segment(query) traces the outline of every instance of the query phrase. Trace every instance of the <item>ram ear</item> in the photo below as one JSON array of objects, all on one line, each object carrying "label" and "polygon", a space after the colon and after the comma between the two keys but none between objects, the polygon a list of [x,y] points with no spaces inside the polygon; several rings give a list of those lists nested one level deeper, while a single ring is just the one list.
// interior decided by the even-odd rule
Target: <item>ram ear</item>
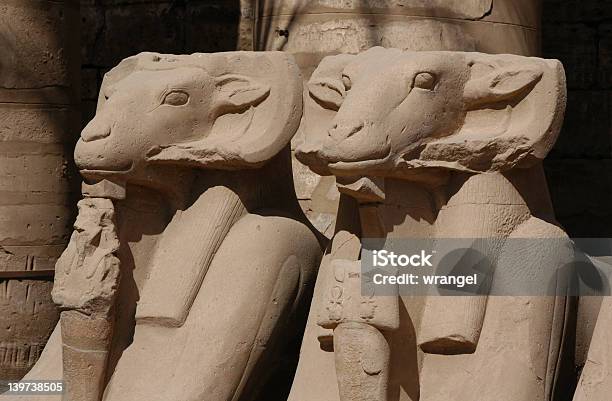
[{"label": "ram ear", "polygon": [[182,62],[188,65],[194,64],[202,66],[216,78],[214,84],[206,87],[212,93],[205,93],[211,100],[214,111],[205,106],[199,111],[209,124],[201,124],[199,128],[203,130],[197,139],[191,142],[163,144],[150,149],[147,155],[147,161],[154,163],[165,163],[204,168],[231,170],[261,167],[288,146],[299,125],[302,112],[302,80],[299,70],[291,55],[283,52],[229,52],[200,55],[185,56]]},{"label": "ram ear", "polygon": [[466,53],[466,63],[469,69],[469,78],[464,86],[465,116],[458,131],[451,135],[429,142],[420,154],[420,162],[426,161],[427,166],[438,166],[469,171],[503,171],[515,168],[527,168],[544,159],[556,140],[562,123],[566,100],[565,76],[562,64],[558,61],[512,55],[492,55],[477,53]]},{"label": "ram ear", "polygon": [[221,114],[248,109],[248,108],[259,104],[269,96],[271,89],[268,84],[246,76],[237,74],[228,74],[217,78],[215,81],[216,88],[215,99],[220,110]]},{"label": "ram ear", "polygon": [[[472,108],[487,104],[494,104],[503,101],[507,101],[525,94],[539,82],[543,75],[543,71],[530,66],[516,65],[501,67],[489,66],[492,71],[483,76],[472,74],[472,78],[467,82],[464,92],[464,97],[467,105]],[[474,64],[470,67],[474,70],[479,69]]]},{"label": "ram ear", "polygon": [[346,89],[342,79],[343,74],[345,67],[357,56],[343,54],[342,55],[330,56],[323,59],[317,68],[313,73],[308,83],[308,89],[310,98],[324,108],[336,111],[339,109],[346,95]]}]

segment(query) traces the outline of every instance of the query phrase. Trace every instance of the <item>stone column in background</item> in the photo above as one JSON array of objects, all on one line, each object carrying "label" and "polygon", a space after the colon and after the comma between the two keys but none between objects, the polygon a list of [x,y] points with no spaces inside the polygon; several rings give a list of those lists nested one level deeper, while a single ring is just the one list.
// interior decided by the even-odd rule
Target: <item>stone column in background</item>
[{"label": "stone column in background", "polygon": [[3,0],[0,4],[0,107],[0,380],[21,378],[36,361],[57,322],[58,313],[51,300],[54,263],[66,245],[70,233],[74,207],[69,182],[70,162],[74,144],[78,138],[80,118],[77,111],[79,86],[79,2],[75,0]]},{"label": "stone column in background", "polygon": [[[487,53],[506,53],[531,56],[540,55],[540,26],[541,0],[300,0],[260,0],[256,9],[258,22],[256,45],[258,49],[275,50],[284,50],[294,54],[306,80],[324,56],[339,53],[357,53],[374,46],[394,47],[409,50],[438,50],[475,51]],[[332,177],[318,177],[294,159],[293,165],[297,195],[304,210],[316,227],[328,236],[333,233],[335,218],[339,196]],[[302,140],[303,133],[297,133],[293,147]]]},{"label": "stone column in background", "polygon": [[256,26],[255,17],[257,10],[257,0],[240,0],[240,20],[238,30],[238,37],[237,50],[251,51],[254,50],[255,26]]}]

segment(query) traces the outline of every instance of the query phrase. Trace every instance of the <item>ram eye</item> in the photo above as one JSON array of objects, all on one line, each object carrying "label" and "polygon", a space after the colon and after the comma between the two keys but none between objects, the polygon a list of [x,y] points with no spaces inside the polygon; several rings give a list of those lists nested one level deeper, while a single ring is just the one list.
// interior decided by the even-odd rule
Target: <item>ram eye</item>
[{"label": "ram eye", "polygon": [[342,80],[344,87],[346,91],[350,90],[352,86],[352,82],[349,76],[345,74],[342,75]]},{"label": "ram eye", "polygon": [[186,92],[180,91],[175,91],[168,92],[165,96],[162,103],[165,104],[175,106],[181,106],[186,104],[189,100],[189,96]]},{"label": "ram eye", "polygon": [[422,72],[415,75],[413,87],[431,91],[434,89],[437,82],[436,76],[430,73],[426,72]]}]

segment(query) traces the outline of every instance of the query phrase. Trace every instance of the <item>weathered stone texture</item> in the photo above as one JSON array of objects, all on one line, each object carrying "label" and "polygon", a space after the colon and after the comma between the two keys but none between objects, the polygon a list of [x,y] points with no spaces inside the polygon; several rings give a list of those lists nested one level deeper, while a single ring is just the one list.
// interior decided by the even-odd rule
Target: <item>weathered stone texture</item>
[{"label": "weathered stone texture", "polygon": [[[53,265],[67,241],[73,212],[70,182],[71,148],[76,141],[79,125],[77,110],[79,86],[78,36],[72,30],[79,30],[79,13],[78,2],[66,0],[7,0],[0,4],[0,147],[0,379],[17,379],[24,375],[37,359],[58,318],[58,314],[50,298]],[[35,276],[38,280],[28,280]]]},{"label": "weathered stone texture", "polygon": [[[564,238],[563,230],[541,219],[553,215],[540,163],[556,139],[565,106],[565,76],[560,62],[520,56],[457,52],[403,52],[397,49],[374,48],[357,55],[326,56],[309,79],[303,121],[305,140],[295,149],[296,158],[320,174],[335,174],[339,192],[357,202],[361,230],[341,230],[350,205],[341,201],[338,211],[338,230],[321,265],[295,380],[289,400],[336,400],[349,401],[415,399],[428,400],[500,400],[511,394],[514,401],[552,400],[553,380],[564,371],[552,362],[562,359],[563,331],[555,322],[564,317],[563,304],[552,297],[408,297],[376,297],[380,287],[370,286],[360,274],[359,238],[434,238],[498,238],[503,244],[506,238]],[[530,246],[536,253],[521,257],[519,265],[526,272],[562,266],[571,260],[571,253],[549,246]],[[516,264],[516,254],[493,246],[484,252],[501,272]],[[331,341],[328,329],[333,329],[333,357],[320,346]],[[401,324],[404,306],[412,324]],[[402,338],[410,352],[403,351],[398,339]],[[490,84],[503,77],[504,85]],[[353,247],[350,256],[339,253]]]},{"label": "weathered stone texture", "polygon": [[[62,309],[60,326],[26,379],[43,380],[63,372],[66,400],[150,400],[161,397],[168,400],[207,400],[252,399],[270,376],[277,376],[276,361],[302,332],[322,251],[322,242],[299,209],[290,172],[289,144],[301,121],[303,87],[298,67],[287,53],[232,52],[175,56],[147,53],[131,57],[105,75],[96,116],[83,130],[75,149],[75,162],[86,181],[71,241],[57,262],[52,298]],[[174,143],[168,143],[168,132],[172,133]],[[151,113],[151,104],[160,108]]]},{"label": "weathered stone texture", "polygon": [[[40,333],[51,333],[57,319],[57,312],[51,300],[50,293],[53,282],[36,280],[7,280],[0,282],[0,329],[3,333],[0,343],[0,371],[4,380],[11,380],[20,379],[36,362],[45,345],[46,337]],[[24,318],[15,319],[16,315]]]},{"label": "weathered stone texture", "polygon": [[[331,54],[344,53],[355,54],[376,46],[416,51],[431,50],[464,51],[475,51],[494,54],[515,54],[537,56],[540,52],[540,0],[306,0],[260,0],[256,49],[281,50],[293,53],[306,80],[324,56]],[[340,197],[328,192],[329,185],[304,167],[294,162],[294,176],[298,195],[302,206],[312,223],[321,231],[327,234],[334,228],[334,210]],[[303,131],[294,138],[294,146],[302,141]],[[331,212],[319,209],[321,205],[334,205]]]}]

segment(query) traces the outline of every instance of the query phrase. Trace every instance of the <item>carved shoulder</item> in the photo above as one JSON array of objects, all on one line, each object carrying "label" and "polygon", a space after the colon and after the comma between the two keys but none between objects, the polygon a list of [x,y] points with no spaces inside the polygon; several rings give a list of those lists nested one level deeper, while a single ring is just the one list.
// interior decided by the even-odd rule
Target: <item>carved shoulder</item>
[{"label": "carved shoulder", "polygon": [[510,292],[529,295],[546,295],[563,294],[566,290],[568,275],[571,271],[572,263],[575,259],[575,249],[572,242],[564,231],[560,227],[537,218],[532,217],[517,227],[506,242],[500,255],[495,273],[495,282],[500,288],[511,289]]},{"label": "carved shoulder", "polygon": [[508,238],[569,238],[562,228],[554,224],[532,216],[517,227]]},{"label": "carved shoulder", "polygon": [[247,214],[234,225],[221,245],[211,265],[211,269],[215,270],[215,266],[223,266],[224,280],[238,282],[249,277],[260,283],[269,282],[269,277],[284,277],[276,284],[281,286],[276,290],[299,283],[301,289],[294,300],[301,299],[303,290],[311,287],[314,283],[321,258],[321,249],[316,236],[305,224],[287,217]]},{"label": "carved shoulder", "polygon": [[306,224],[288,217],[272,215],[246,214],[232,228],[224,241],[236,241],[237,249],[250,249],[253,253],[252,257],[263,257],[268,258],[270,252],[277,254],[282,258],[292,254],[298,254],[309,258],[322,252],[316,236]]}]

